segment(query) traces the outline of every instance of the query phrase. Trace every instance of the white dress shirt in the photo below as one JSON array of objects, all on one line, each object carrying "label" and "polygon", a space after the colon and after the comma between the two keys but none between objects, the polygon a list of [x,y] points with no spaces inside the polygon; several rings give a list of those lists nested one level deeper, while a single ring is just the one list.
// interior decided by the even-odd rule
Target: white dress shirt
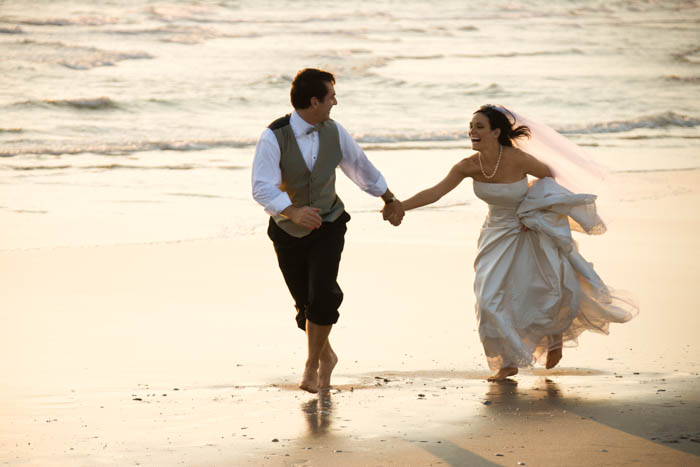
[{"label": "white dress shirt", "polygon": [[[271,129],[265,128],[258,141],[252,169],[252,183],[254,199],[265,208],[265,212],[271,215],[277,215],[292,204],[288,194],[279,189],[282,179],[280,165],[281,153],[277,138]],[[387,184],[383,176],[368,159],[364,152],[348,132],[336,121],[342,157],[339,167],[354,183],[364,191],[374,196],[380,196],[386,192]],[[309,170],[312,171],[318,156],[319,146],[319,136],[317,131],[306,134],[313,126],[304,120],[294,111],[291,115],[290,124],[304,160]]]}]

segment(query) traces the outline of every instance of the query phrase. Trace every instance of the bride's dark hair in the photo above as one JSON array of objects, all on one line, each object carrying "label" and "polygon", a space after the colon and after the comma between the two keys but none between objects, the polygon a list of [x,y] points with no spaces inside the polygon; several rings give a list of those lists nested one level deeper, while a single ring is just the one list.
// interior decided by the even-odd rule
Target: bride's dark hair
[{"label": "bride's dark hair", "polygon": [[514,128],[515,118],[508,110],[503,107],[498,107],[491,105],[482,105],[475,113],[481,113],[486,116],[489,121],[490,126],[492,130],[499,128],[501,131],[498,140],[501,145],[512,147],[512,140],[522,137],[530,137],[531,133],[530,128],[524,125],[521,125]]}]

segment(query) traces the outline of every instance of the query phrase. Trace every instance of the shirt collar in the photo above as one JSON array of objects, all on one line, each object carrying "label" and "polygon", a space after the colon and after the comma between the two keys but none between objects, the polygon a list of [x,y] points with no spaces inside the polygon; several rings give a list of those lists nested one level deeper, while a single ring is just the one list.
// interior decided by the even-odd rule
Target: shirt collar
[{"label": "shirt collar", "polygon": [[314,127],[314,126],[305,121],[296,111],[292,112],[290,119],[290,124],[294,133],[295,137],[306,136],[308,131]]}]

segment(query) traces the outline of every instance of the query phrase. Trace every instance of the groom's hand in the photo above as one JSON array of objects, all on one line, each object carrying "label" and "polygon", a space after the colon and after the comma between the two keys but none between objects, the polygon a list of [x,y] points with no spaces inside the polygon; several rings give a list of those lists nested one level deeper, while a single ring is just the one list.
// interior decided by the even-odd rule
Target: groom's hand
[{"label": "groom's hand", "polygon": [[320,227],[322,223],[322,220],[319,214],[320,209],[307,206],[299,208],[291,205],[283,210],[281,214],[287,217],[296,224],[308,229],[316,229]]},{"label": "groom's hand", "polygon": [[405,214],[403,206],[399,200],[395,200],[390,203],[385,205],[382,210],[383,219],[389,221],[392,225],[396,226],[400,225]]}]

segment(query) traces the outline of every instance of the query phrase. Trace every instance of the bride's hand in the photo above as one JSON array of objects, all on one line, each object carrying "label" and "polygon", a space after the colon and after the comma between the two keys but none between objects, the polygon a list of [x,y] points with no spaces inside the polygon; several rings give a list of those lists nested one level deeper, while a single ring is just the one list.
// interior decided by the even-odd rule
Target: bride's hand
[{"label": "bride's hand", "polygon": [[389,221],[392,225],[396,226],[400,225],[405,214],[403,207],[400,201],[397,200],[393,202],[384,206],[381,211],[383,215],[383,219]]}]

